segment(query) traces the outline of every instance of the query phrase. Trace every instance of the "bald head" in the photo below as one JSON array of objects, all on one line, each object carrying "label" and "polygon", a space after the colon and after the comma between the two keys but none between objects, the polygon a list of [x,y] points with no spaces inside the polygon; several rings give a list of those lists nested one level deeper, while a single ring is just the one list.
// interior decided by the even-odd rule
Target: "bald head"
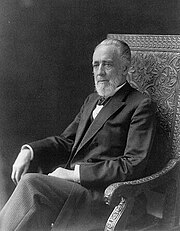
[{"label": "bald head", "polygon": [[123,59],[127,66],[129,68],[131,61],[131,52],[129,46],[123,41],[115,39],[106,39],[101,42],[101,43],[96,46],[94,52],[98,47],[103,46],[114,46],[114,47],[117,51],[118,54],[122,61],[122,59]]}]

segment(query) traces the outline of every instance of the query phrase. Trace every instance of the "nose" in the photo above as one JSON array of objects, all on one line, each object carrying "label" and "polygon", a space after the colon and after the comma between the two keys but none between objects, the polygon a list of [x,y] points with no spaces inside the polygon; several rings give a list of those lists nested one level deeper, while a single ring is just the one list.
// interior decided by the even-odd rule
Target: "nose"
[{"label": "nose", "polygon": [[103,65],[101,63],[98,68],[97,74],[100,75],[105,75],[105,70]]}]

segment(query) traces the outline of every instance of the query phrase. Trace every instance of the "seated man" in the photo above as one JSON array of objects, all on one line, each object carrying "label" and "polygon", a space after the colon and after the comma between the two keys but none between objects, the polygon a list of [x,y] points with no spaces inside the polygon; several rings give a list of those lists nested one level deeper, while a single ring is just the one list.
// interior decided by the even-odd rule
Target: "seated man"
[{"label": "seated man", "polygon": [[[151,99],[131,87],[126,80],[127,73],[130,66],[131,53],[127,44],[122,41],[111,39],[106,39],[95,48],[92,62],[96,92],[89,95],[82,106],[79,112],[73,121],[60,136],[49,137],[23,146],[13,166],[12,175],[12,179],[17,185],[12,195],[0,213],[0,230],[6,231],[51,230],[61,230],[84,231],[98,228],[99,222],[104,221],[100,214],[110,214],[108,206],[103,202],[103,193],[106,187],[115,182],[130,180],[138,178],[143,176],[143,172],[146,166],[151,148],[155,129],[155,119]],[[26,173],[31,162],[35,164],[41,163],[45,159],[54,170],[47,175],[38,173]],[[59,167],[63,160],[65,167]]]}]

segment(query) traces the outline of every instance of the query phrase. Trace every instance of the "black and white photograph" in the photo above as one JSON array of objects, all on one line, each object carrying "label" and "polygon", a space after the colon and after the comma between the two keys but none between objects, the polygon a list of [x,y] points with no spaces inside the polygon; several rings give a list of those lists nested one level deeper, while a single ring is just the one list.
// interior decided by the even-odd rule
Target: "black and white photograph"
[{"label": "black and white photograph", "polygon": [[180,231],[180,0],[0,0],[0,231]]}]

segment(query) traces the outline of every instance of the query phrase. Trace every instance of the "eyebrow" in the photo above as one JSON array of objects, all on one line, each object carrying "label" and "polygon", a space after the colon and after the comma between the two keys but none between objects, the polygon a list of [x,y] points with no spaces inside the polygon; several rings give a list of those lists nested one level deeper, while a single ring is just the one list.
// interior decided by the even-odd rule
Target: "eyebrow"
[{"label": "eyebrow", "polygon": [[[102,60],[102,63],[113,63],[113,60],[109,59],[110,60]],[[99,61],[93,61],[92,64],[97,63],[99,63]]]}]

